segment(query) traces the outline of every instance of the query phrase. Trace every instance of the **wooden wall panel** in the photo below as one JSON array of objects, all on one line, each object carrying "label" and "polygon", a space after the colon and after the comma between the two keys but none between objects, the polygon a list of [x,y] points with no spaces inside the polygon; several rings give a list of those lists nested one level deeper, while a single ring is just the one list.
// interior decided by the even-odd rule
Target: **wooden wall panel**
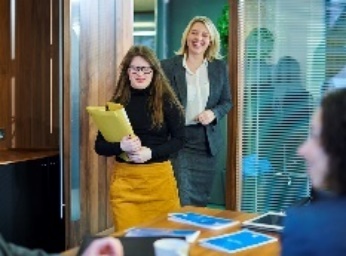
[{"label": "wooden wall panel", "polygon": [[0,0],[0,29],[1,33],[0,44],[0,128],[5,128],[6,136],[4,140],[0,140],[0,148],[6,148],[10,147],[10,135],[11,125],[10,127],[11,119],[11,92],[10,88],[11,78],[11,70],[10,66],[11,62],[10,49],[10,2],[6,0]]},{"label": "wooden wall panel", "polygon": [[[54,44],[51,48],[50,17],[51,10],[50,1],[44,0],[32,0],[28,1],[16,1],[16,49],[15,68],[14,72],[15,78],[15,148],[58,148],[58,131],[57,114],[55,114],[55,122],[54,131],[52,131],[51,124],[52,105],[55,103],[54,109],[57,111],[58,87],[58,80],[55,80],[53,85],[55,102],[51,104],[50,67],[50,59],[52,55],[57,56],[58,47]],[[57,58],[54,61],[55,74],[57,74],[58,63]],[[54,41],[58,39],[56,32],[59,31],[55,28]],[[57,6],[58,0],[54,0],[53,3]],[[57,75],[53,78],[58,79]],[[55,12],[58,10],[53,8]],[[55,25],[59,24],[55,21]]]},{"label": "wooden wall panel", "polygon": [[[80,153],[81,157],[80,162],[81,202],[88,202],[87,204],[81,203],[81,227],[85,228],[85,232],[95,233],[97,232],[99,213],[99,205],[97,188],[100,181],[98,177],[100,170],[97,165],[97,155],[92,152],[93,148],[93,141],[96,136],[89,136],[90,128],[88,115],[84,108],[88,105],[98,104],[99,76],[98,64],[103,61],[100,57],[99,53],[100,49],[99,40],[99,29],[101,29],[99,22],[99,1],[83,1],[80,5],[80,19],[81,24],[80,39],[80,110],[80,124],[82,128],[80,131],[81,145]],[[113,44],[114,40],[108,42]]]},{"label": "wooden wall panel", "polygon": [[[100,58],[105,61],[99,63],[99,73],[100,73],[97,102],[101,104],[109,100],[112,96],[116,80],[115,70],[117,70],[116,63],[117,59],[114,44],[109,44],[108,42],[116,40],[116,36],[115,29],[110,26],[101,28],[99,32]],[[99,209],[104,209],[104,213],[107,213],[105,218],[98,218],[98,222],[99,230],[104,230],[113,225],[110,205],[109,202],[109,183],[111,174],[112,166],[114,163],[113,159],[107,159],[103,157],[97,157],[97,161],[95,163],[97,169],[105,170],[102,173],[98,172],[98,179],[104,182],[100,183],[99,181],[98,194]],[[99,8],[101,13],[105,14],[100,17],[100,23],[103,24],[107,23],[116,24],[114,12],[117,9],[113,0],[106,0],[108,1],[101,2]],[[95,139],[96,130],[94,125],[89,134],[89,139],[93,142]]]},{"label": "wooden wall panel", "polygon": [[226,201],[226,208],[232,210],[236,210],[237,204],[236,200],[237,196],[236,178],[237,176],[236,172],[237,162],[237,149],[239,144],[238,127],[239,123],[238,116],[238,47],[238,0],[229,0],[229,15],[230,19],[229,30],[229,38],[228,59],[231,89],[232,99],[233,105],[232,109],[228,115],[228,126],[229,128],[227,142],[227,155],[226,178],[226,193],[225,197]]},{"label": "wooden wall panel", "polygon": [[59,137],[60,129],[59,118],[60,120],[61,111],[59,107],[60,99],[59,90],[60,92],[60,81],[59,72],[61,67],[59,61],[60,48],[59,41],[60,17],[59,2],[63,0],[52,0],[52,40],[53,44],[51,46],[50,51],[50,55],[52,58],[53,67],[52,65],[52,85],[51,100],[52,100],[51,104],[52,108],[51,110],[52,120],[50,132],[50,136],[48,138],[48,142],[47,144],[51,147],[55,148],[60,147]]},{"label": "wooden wall panel", "polygon": [[74,238],[78,237],[79,238],[79,234],[77,224],[79,223],[72,223],[70,219],[71,207],[70,191],[71,189],[71,179],[70,175],[71,171],[71,159],[70,155],[71,139],[70,135],[71,125],[71,115],[70,111],[71,107],[71,101],[70,97],[71,93],[71,86],[70,82],[71,76],[70,72],[71,68],[71,63],[70,59],[71,51],[71,47],[70,22],[71,24],[70,16],[71,18],[70,0],[60,0],[63,1],[63,11],[62,15],[63,21],[63,68],[63,100],[62,98],[63,106],[62,113],[63,127],[61,127],[63,136],[63,145],[61,145],[63,162],[62,161],[62,165],[64,170],[64,195],[65,209],[64,213],[65,217],[65,228],[66,232],[65,239],[66,248],[69,248],[76,243]]},{"label": "wooden wall panel", "polygon": [[[80,93],[80,150],[80,200],[81,218],[77,221],[67,221],[67,247],[71,247],[79,243],[84,235],[98,233],[113,226],[109,202],[109,184],[113,160],[98,156],[94,151],[94,144],[96,133],[96,129],[85,110],[87,105],[104,105],[106,101],[110,99],[116,83],[116,74],[118,66],[128,48],[132,45],[133,3],[127,0],[102,0],[98,1],[90,0],[80,1],[80,57],[79,61]],[[74,74],[70,74],[71,64],[69,60],[71,53],[70,19],[70,0],[64,0],[64,155],[66,204],[67,216],[70,216],[70,186],[71,180],[70,173],[70,166],[73,159],[69,159],[71,122],[71,103],[70,78]]]},{"label": "wooden wall panel", "polygon": [[116,16],[115,14],[116,20],[116,56],[118,56],[116,60],[116,66],[119,66],[123,56],[124,56],[128,49],[132,46],[133,42],[133,28],[134,12],[129,12],[128,10],[134,10],[133,1],[120,0],[122,1],[116,1]]}]

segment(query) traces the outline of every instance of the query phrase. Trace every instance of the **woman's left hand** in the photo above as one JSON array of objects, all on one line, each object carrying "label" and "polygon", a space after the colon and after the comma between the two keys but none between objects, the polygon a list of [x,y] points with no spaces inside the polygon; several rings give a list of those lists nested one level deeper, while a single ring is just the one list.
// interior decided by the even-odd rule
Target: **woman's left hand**
[{"label": "woman's left hand", "polygon": [[200,113],[197,117],[197,121],[201,123],[203,125],[207,125],[211,123],[215,119],[215,115],[213,111],[209,110],[204,110],[204,111]]},{"label": "woman's left hand", "polygon": [[128,156],[130,160],[136,163],[144,163],[151,159],[152,157],[152,152],[150,148],[142,146],[141,149],[135,152],[130,153]]}]

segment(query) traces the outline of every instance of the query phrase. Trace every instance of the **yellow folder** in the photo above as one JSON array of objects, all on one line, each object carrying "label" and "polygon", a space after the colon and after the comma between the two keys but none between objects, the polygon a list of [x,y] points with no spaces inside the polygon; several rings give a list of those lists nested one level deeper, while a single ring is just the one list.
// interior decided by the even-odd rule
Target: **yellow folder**
[{"label": "yellow folder", "polygon": [[124,136],[133,135],[134,133],[131,125],[125,110],[121,104],[117,104],[112,102],[107,102],[107,106],[108,110],[103,106],[89,106],[86,108],[91,117],[93,121],[96,125],[98,129],[104,137],[106,141],[111,142],[120,142]]}]

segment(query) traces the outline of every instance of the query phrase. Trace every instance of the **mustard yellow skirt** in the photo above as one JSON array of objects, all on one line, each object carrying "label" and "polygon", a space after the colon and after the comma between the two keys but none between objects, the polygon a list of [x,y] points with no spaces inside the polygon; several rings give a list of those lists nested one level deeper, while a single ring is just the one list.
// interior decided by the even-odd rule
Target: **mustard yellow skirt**
[{"label": "mustard yellow skirt", "polygon": [[176,181],[174,177],[172,165],[170,161],[166,161],[161,163],[143,164],[132,164],[116,162],[115,164],[110,187],[110,199],[113,215],[115,230],[121,230],[147,222],[161,215],[174,211],[180,207]]}]

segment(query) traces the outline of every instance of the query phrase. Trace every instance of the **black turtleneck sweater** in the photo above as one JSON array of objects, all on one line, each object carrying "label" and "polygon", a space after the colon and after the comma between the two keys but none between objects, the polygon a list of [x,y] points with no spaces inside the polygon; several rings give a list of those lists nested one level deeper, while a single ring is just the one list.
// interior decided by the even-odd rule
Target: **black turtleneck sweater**
[{"label": "black turtleneck sweater", "polygon": [[[160,128],[152,128],[151,112],[148,108],[148,101],[150,93],[150,86],[147,89],[141,90],[132,89],[129,103],[125,107],[126,112],[130,121],[135,134],[140,138],[142,146],[145,146],[151,149],[153,158],[146,162],[147,163],[160,162],[168,160],[169,156],[182,148],[185,140],[184,123],[184,117],[177,108],[166,100],[163,101],[164,117],[164,122]],[[123,152],[120,147],[120,143],[111,143],[106,141],[99,131],[95,143],[95,150],[97,154],[105,156],[116,156],[117,161],[124,161],[118,156]]]}]

